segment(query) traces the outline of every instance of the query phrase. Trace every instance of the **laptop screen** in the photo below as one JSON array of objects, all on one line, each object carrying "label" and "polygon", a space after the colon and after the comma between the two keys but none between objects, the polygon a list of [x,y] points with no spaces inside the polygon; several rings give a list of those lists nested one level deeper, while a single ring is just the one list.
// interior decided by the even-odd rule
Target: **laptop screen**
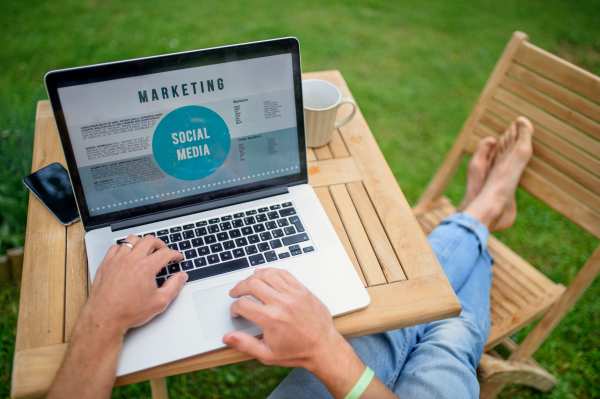
[{"label": "laptop screen", "polygon": [[[227,48],[172,55],[128,62],[150,62],[145,67],[137,65],[126,75],[98,70],[99,78],[93,74],[57,83],[56,92],[60,107],[57,116],[67,133],[69,144],[65,146],[65,135],[61,132],[68,163],[81,214],[87,213],[84,225],[102,224],[131,217],[193,204],[305,179],[306,161],[302,116],[301,95],[299,103],[299,55],[289,46],[271,46],[271,52],[255,43]],[[256,45],[255,51],[246,51]]]}]

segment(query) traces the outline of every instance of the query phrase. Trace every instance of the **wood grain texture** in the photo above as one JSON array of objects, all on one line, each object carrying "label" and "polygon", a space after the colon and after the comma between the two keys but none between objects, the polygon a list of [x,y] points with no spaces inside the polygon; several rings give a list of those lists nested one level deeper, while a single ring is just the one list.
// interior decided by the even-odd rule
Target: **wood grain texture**
[{"label": "wood grain texture", "polygon": [[361,175],[355,163],[353,158],[339,158],[335,159],[309,162],[308,165],[309,179],[308,184],[313,187],[328,186],[333,184],[346,183],[361,180]]},{"label": "wood grain texture", "polygon": [[[65,262],[66,230],[36,197],[30,193],[26,233],[24,262],[17,328],[16,351],[42,346],[63,343],[64,314]],[[38,106],[33,154],[32,173],[54,162],[65,163],[54,120],[47,101],[39,101]]]},{"label": "wood grain texture", "polygon": [[313,148],[307,148],[307,161],[309,162],[318,160],[317,159],[317,158]]},{"label": "wood grain texture", "polygon": [[478,378],[482,383],[506,383],[506,382],[522,384],[533,387],[541,391],[546,392],[550,391],[557,383],[557,379],[541,367],[532,365],[528,363],[503,360],[484,353],[477,370]]},{"label": "wood grain texture", "polygon": [[600,123],[600,106],[573,92],[540,75],[535,72],[521,66],[517,64],[513,64],[509,69],[508,74],[542,92],[571,108],[578,111],[596,121]]},{"label": "wood grain texture", "polygon": [[509,360],[523,361],[534,353],[550,334],[558,324],[600,273],[600,246],[599,246],[571,282],[558,301],[552,307],[512,354]]},{"label": "wood grain texture", "polygon": [[531,169],[527,168],[523,173],[520,184],[522,188],[564,216],[569,219],[595,237],[600,239],[600,214],[591,209],[563,191],[559,189],[545,178]]},{"label": "wood grain texture", "polygon": [[513,93],[535,105],[552,115],[592,136],[597,140],[600,139],[600,125],[593,120],[571,108],[567,107],[556,100],[540,92],[529,86],[510,77],[506,76],[504,80],[501,82],[501,86]]},{"label": "wood grain texture", "polygon": [[338,129],[334,129],[332,133],[332,138],[329,144],[329,149],[330,147],[331,152],[335,158],[348,157],[350,155],[341,135]]},{"label": "wood grain texture", "polygon": [[67,227],[67,234],[65,296],[65,332],[64,343],[69,341],[75,324],[84,305],[88,294],[88,277],[87,258],[84,239],[85,233],[82,223],[79,222],[71,226]]},{"label": "wood grain texture", "polygon": [[67,344],[56,344],[17,351],[14,358],[11,385],[11,399],[34,398],[41,398],[45,396],[58,370],[67,349]]},{"label": "wood grain texture", "polygon": [[568,62],[540,48],[529,43],[525,42],[519,49],[515,55],[515,61],[569,89],[570,89],[595,102],[600,104],[600,78],[587,71]]},{"label": "wood grain texture", "polygon": [[557,301],[565,290],[564,286],[559,284],[550,289],[544,294],[524,308],[508,316],[494,326],[490,331],[484,350],[484,352],[492,349],[499,344],[506,338],[519,331],[549,309],[551,305]]},{"label": "wood grain texture", "polygon": [[[540,124],[533,120],[534,130],[534,143],[539,142],[545,145],[555,151],[559,154],[571,160],[597,175],[600,175],[600,161],[593,156],[561,137],[555,134]],[[504,125],[505,127],[497,132],[502,133],[508,125],[509,121],[515,120],[521,113],[508,107],[502,103],[494,100],[490,103],[489,110],[502,118],[506,121]],[[534,144],[534,154],[536,154],[536,149]]]},{"label": "wood grain texture", "polygon": [[323,146],[314,148],[314,151],[317,159],[320,160],[332,159],[333,155],[329,147],[329,145],[325,145]]},{"label": "wood grain texture", "polygon": [[338,213],[338,211],[334,203],[328,188],[326,187],[319,187],[314,189],[317,196],[336,232],[341,242],[364,286],[367,287],[367,284],[351,244],[348,238],[346,231]]},{"label": "wood grain texture", "polygon": [[[443,272],[423,233],[374,138],[358,106],[354,119],[338,129],[359,171],[366,189],[393,248],[399,259],[407,278],[413,278]],[[328,71],[314,74],[310,74],[310,78],[316,78],[326,80],[336,85],[341,90],[343,97],[353,97],[339,71]],[[338,120],[347,116],[340,110],[338,114]]]},{"label": "wood grain texture", "polygon": [[168,393],[167,386],[166,378],[158,378],[150,380],[150,384],[152,396],[153,399],[168,399],[169,397]]},{"label": "wood grain texture", "polygon": [[395,282],[407,279],[380,221],[366,192],[361,182],[348,183],[346,186],[370,241],[380,266],[383,271],[386,278],[387,282]]},{"label": "wood grain texture", "polygon": [[368,286],[380,285],[386,283],[386,279],[363,226],[345,185],[340,184],[338,185],[333,185],[329,187],[330,192],[355,253]]},{"label": "wood grain texture", "polygon": [[550,114],[545,112],[528,102],[506,90],[500,87],[495,94],[494,98],[512,109],[517,110],[519,114],[524,115],[532,121],[542,126],[575,145],[583,149],[598,159],[600,156],[600,143],[593,138],[588,136]]},{"label": "wood grain texture", "polygon": [[[562,155],[562,151],[571,151],[569,148],[570,144],[565,142],[561,143],[559,138],[553,139],[541,128],[535,129],[536,134],[532,143],[533,147],[534,157],[538,158],[580,184],[588,190],[596,194],[600,194],[600,179],[568,158]],[[483,123],[477,126],[475,132],[482,137],[493,136],[498,138],[501,132],[507,124],[502,122],[494,115],[486,113],[482,119]],[[578,158],[578,162],[586,163],[585,154],[581,158],[575,149],[571,154],[570,157]],[[593,162],[589,162],[588,166],[594,167]],[[559,148],[558,152],[551,147]],[[540,142],[541,138],[545,143]]]},{"label": "wood grain texture", "polygon": [[523,307],[536,298],[533,295],[525,289],[519,284],[519,280],[509,274],[503,269],[494,265],[493,268],[493,285],[521,309]]}]

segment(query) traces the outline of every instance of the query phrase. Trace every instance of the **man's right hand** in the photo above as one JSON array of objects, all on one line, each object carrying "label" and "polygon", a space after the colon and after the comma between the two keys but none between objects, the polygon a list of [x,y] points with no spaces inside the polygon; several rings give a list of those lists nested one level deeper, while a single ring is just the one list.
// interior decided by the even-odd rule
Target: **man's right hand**
[{"label": "man's right hand", "polygon": [[[287,271],[278,269],[258,269],[253,276],[239,283],[231,290],[230,295],[235,298],[241,298],[231,306],[231,316],[242,316],[258,324],[264,331],[263,338],[259,339],[241,331],[227,333],[223,339],[224,343],[269,365],[277,365],[291,367],[302,367],[310,371],[320,379],[335,398],[344,398],[360,378],[366,367],[349,344],[334,327],[331,315],[323,303]],[[396,397],[375,377],[368,388],[361,397],[383,399]],[[246,297],[251,295],[262,303]]]}]

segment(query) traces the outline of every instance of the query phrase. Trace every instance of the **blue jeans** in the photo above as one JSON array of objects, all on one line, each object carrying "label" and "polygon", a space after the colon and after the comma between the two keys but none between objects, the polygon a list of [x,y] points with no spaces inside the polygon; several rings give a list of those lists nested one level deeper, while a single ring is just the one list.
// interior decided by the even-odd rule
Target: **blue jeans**
[{"label": "blue jeans", "polygon": [[[428,240],[462,306],[462,313],[454,318],[353,339],[349,342],[363,362],[371,368],[379,379],[400,398],[479,398],[479,386],[475,372],[490,330],[490,296],[493,260],[487,248],[489,233],[485,226],[468,214],[456,213],[446,219],[429,235]],[[297,368],[292,371],[268,398],[333,398],[328,390],[313,374],[302,368]]]}]

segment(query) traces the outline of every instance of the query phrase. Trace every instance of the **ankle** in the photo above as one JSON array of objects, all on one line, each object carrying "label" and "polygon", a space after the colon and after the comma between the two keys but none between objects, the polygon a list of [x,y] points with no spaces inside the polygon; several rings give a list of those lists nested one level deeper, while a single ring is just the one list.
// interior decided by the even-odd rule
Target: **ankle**
[{"label": "ankle", "polygon": [[487,227],[489,231],[492,231],[497,222],[501,218],[506,206],[506,202],[499,200],[501,201],[474,201],[466,207],[463,211],[478,220]]}]

